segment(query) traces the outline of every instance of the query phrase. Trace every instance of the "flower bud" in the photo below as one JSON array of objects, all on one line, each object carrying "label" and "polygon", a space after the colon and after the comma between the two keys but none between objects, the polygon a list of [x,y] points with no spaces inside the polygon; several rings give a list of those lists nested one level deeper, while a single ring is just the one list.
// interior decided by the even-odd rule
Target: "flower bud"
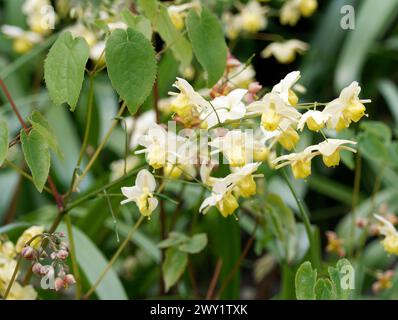
[{"label": "flower bud", "polygon": [[56,254],[56,255],[59,259],[64,260],[68,257],[68,251],[64,250],[59,250]]},{"label": "flower bud", "polygon": [[25,246],[27,247],[24,247],[21,253],[22,257],[23,257],[28,260],[31,260],[35,259],[37,255],[37,251],[31,247],[29,246]]},{"label": "flower bud", "polygon": [[64,281],[67,285],[71,285],[76,283],[76,281],[73,275],[71,274],[67,274],[64,279]]},{"label": "flower bud", "polygon": [[41,271],[43,267],[39,262],[35,263],[34,263],[32,267],[32,272],[37,275],[42,275]]},{"label": "flower bud", "polygon": [[55,280],[54,284],[55,288],[56,292],[57,291],[61,290],[64,286],[64,280],[59,277],[58,276]]}]

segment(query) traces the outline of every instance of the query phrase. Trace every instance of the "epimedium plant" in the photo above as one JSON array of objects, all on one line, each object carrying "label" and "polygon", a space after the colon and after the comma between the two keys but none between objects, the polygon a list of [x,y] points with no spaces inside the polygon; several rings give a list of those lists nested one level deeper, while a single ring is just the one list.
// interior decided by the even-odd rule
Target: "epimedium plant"
[{"label": "epimedium plant", "polygon": [[[231,54],[229,48],[240,34],[255,35],[267,25],[267,13],[273,9],[254,1],[238,6],[237,12],[224,11],[221,15],[222,25],[214,8],[197,1],[166,5],[156,0],[139,0],[127,5],[106,7],[101,13],[85,16],[83,5],[72,8],[79,24],[58,33],[44,61],[44,80],[49,95],[56,108],[66,104],[71,112],[76,112],[88,79],[87,108],[83,141],[67,190],[61,194],[50,174],[52,157],[64,158],[62,143],[43,113],[34,110],[25,121],[4,82],[0,79],[2,87],[22,127],[18,136],[10,142],[8,122],[0,119],[0,163],[15,168],[32,181],[38,191],[53,194],[58,212],[47,231],[40,229],[33,235],[30,228],[21,237],[19,250],[8,250],[7,259],[12,276],[0,282],[0,292],[4,298],[24,298],[18,280],[22,258],[34,261],[21,282],[28,298],[36,298],[36,292],[28,284],[33,273],[43,278],[53,269],[56,291],[74,284],[77,299],[104,295],[100,285],[106,281],[121,285],[112,268],[132,238],[140,242],[161,266],[159,287],[161,295],[172,292],[187,271],[194,291],[198,291],[191,264],[203,250],[212,250],[207,241],[224,242],[225,252],[234,244],[220,238],[229,236],[207,229],[197,230],[194,225],[200,212],[213,219],[209,225],[224,223],[233,231],[240,224],[251,236],[240,254],[233,262],[216,293],[216,286],[223,260],[218,260],[206,299],[222,297],[227,288],[232,288],[239,267],[254,241],[256,253],[268,249],[281,267],[286,281],[294,281],[294,268],[306,258],[310,260],[299,267],[295,276],[297,299],[348,299],[351,293],[341,288],[341,268],[352,265],[345,258],[328,269],[329,276],[317,279],[317,271],[322,268],[317,227],[311,223],[308,210],[296,189],[294,180],[307,179],[312,173],[312,161],[319,156],[325,167],[335,167],[342,161],[348,167],[353,166],[353,154],[359,152],[373,161],[380,161],[382,167],[393,166],[397,155],[396,142],[391,141],[391,132],[383,124],[372,121],[361,122],[358,136],[351,131],[351,125],[361,120],[366,114],[365,104],[371,100],[359,98],[361,88],[356,80],[343,89],[337,98],[329,102],[301,102],[300,71],[291,72],[269,90],[255,81],[251,60],[241,62]],[[93,276],[81,264],[91,264],[79,252],[75,242],[77,237],[87,245],[92,245],[72,222],[71,213],[91,200],[103,197],[112,216],[111,227],[118,236],[122,229],[124,238],[107,262],[100,255],[101,269]],[[105,69],[111,85],[117,94],[120,104],[116,115],[95,150],[89,150],[89,138],[93,125],[94,84]],[[112,180],[86,191],[80,191],[113,133],[120,126],[127,136],[117,142],[124,145],[124,158],[114,164]],[[281,63],[288,64],[309,48],[304,42],[293,39],[286,41],[273,34],[265,36],[273,41],[261,54],[266,58],[273,56]],[[280,9],[280,24],[295,25],[300,17],[310,17],[318,6],[315,0],[287,0]],[[284,195],[267,191],[265,175],[270,172],[282,176],[295,201],[301,223],[284,201]],[[397,231],[386,217],[376,215],[378,231],[385,237],[382,243],[387,253],[397,254]],[[144,223],[151,224],[153,215],[159,215],[161,240],[155,248],[143,240],[139,229]],[[32,34],[21,36],[14,32],[14,49],[18,52],[29,51],[49,34],[31,27],[31,31],[41,35],[39,41]],[[15,166],[7,157],[8,150],[19,143],[30,174]],[[130,215],[139,211],[139,218],[119,230],[114,208]],[[337,234],[330,234],[327,250],[339,254],[344,250]],[[181,76],[164,82],[170,67],[167,58]],[[312,145],[305,144],[304,132],[312,132],[320,142]],[[189,205],[193,213],[191,229],[182,215]],[[0,242],[1,255],[14,245],[9,241]],[[174,90],[167,99],[160,99],[159,90]],[[67,232],[69,244],[61,241],[63,234],[56,233],[61,227]],[[182,199],[189,187],[193,194],[190,199]],[[157,36],[164,42],[163,48],[157,48]],[[193,64],[200,74],[195,79]],[[84,293],[83,288],[87,280],[90,284]],[[71,268],[65,262],[70,254]],[[40,243],[31,244],[38,238],[43,239]],[[177,185],[182,187],[179,191],[172,190]],[[373,211],[365,218],[373,219]],[[127,137],[133,133],[134,141]]]}]

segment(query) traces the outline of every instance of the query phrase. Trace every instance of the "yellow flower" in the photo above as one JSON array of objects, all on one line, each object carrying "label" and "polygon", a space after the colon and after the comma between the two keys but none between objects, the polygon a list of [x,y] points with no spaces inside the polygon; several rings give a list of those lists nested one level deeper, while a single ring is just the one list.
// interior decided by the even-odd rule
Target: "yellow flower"
[{"label": "yellow flower", "polygon": [[[260,53],[263,58],[268,58],[272,56],[272,55],[276,58],[279,63],[284,64],[288,64],[293,62],[296,57],[296,53],[303,54],[308,48],[308,44],[302,41],[294,39],[282,42],[274,42],[270,44]],[[293,92],[292,99],[297,98]],[[294,105],[296,104],[291,104]]]},{"label": "yellow flower", "polygon": [[184,20],[186,15],[185,11],[191,8],[200,5],[196,2],[191,2],[193,3],[187,3],[179,5],[172,5],[167,8],[167,11],[169,15],[172,22],[176,28],[177,30],[181,30],[184,28],[185,24]]},{"label": "yellow flower", "polygon": [[265,95],[260,101],[256,101],[252,103],[247,107],[248,115],[253,114],[261,114],[261,124],[264,129],[268,131],[273,131],[279,128],[282,121],[286,119],[289,123],[297,123],[301,115],[296,109],[290,106],[285,103],[280,95],[274,92],[272,92]]},{"label": "yellow flower", "polygon": [[398,255],[398,233],[392,223],[381,216],[374,214],[375,218],[381,222],[381,225],[378,227],[379,233],[386,237],[381,242],[383,246],[385,251],[390,254],[393,254]]},{"label": "yellow flower", "polygon": [[310,16],[316,11],[318,5],[317,0],[301,0],[300,3],[300,10],[301,14],[305,17],[309,17]]},{"label": "yellow flower", "polygon": [[[27,242],[32,238],[44,232],[44,227],[42,226],[32,226],[23,232],[23,233],[18,240],[16,244],[16,252],[19,253],[21,252]],[[34,248],[34,249],[38,249],[42,240],[41,237],[38,237],[30,243],[30,246]]]},{"label": "yellow flower", "polygon": [[16,252],[14,244],[10,241],[8,241],[2,242],[0,239],[0,261],[3,257],[3,259],[7,259],[11,260],[12,259],[16,256]]},{"label": "yellow flower", "polygon": [[147,169],[142,169],[137,175],[136,182],[135,186],[129,187],[122,187],[121,190],[123,194],[127,199],[121,201],[121,204],[125,204],[131,202],[135,202],[141,214],[149,217],[156,208],[158,204],[158,200],[154,197],[153,193],[156,187],[156,183],[155,179],[151,173]]},{"label": "yellow flower", "polygon": [[[14,282],[10,291],[7,297],[7,300],[36,300],[37,297],[37,293],[31,285],[23,286],[18,283],[19,282]],[[5,290],[2,290],[2,296],[5,292]]]},{"label": "yellow flower", "polygon": [[284,131],[280,134],[278,138],[278,142],[287,150],[292,150],[298,142],[300,138],[297,132],[290,126]]},{"label": "yellow flower", "polygon": [[328,119],[328,118],[325,114],[320,111],[314,110],[309,110],[302,115],[298,123],[297,128],[302,131],[304,127],[304,124],[306,124],[309,130],[315,131],[316,132],[323,128]]},{"label": "yellow flower", "polygon": [[357,151],[354,149],[343,145],[346,144],[351,144],[355,146],[356,142],[350,140],[334,139],[328,139],[314,146],[308,147],[313,151],[318,151],[322,156],[324,164],[328,167],[333,167],[338,165],[340,161],[340,151],[345,150],[350,151],[355,153]]},{"label": "yellow flower", "polygon": [[272,162],[275,166],[276,170],[287,165],[291,165],[294,177],[297,179],[304,179],[311,174],[311,160],[316,154],[311,152],[313,151],[307,147],[305,150],[299,153],[293,153],[286,155],[281,156],[277,158]]},{"label": "yellow flower", "polygon": [[234,185],[234,190],[236,195],[246,198],[250,197],[256,194],[257,189],[253,174],[258,168],[261,164],[261,161],[256,163],[250,163],[238,169],[233,169],[233,173],[229,175],[227,179],[229,179]]},{"label": "yellow flower", "polygon": [[361,88],[358,84],[358,82],[354,81],[347,87],[342,90],[339,97],[327,104],[325,108],[322,112],[324,116],[328,118],[327,123],[328,127],[340,131],[348,127],[352,121],[356,122],[360,120],[365,114],[365,108],[364,103],[369,103],[371,100],[362,100],[358,98]]},{"label": "yellow flower", "polygon": [[226,217],[232,214],[239,206],[237,199],[233,196],[231,191],[230,191],[225,194],[221,200],[222,201],[217,202],[216,206],[217,208],[220,212],[223,217]]},{"label": "yellow flower", "polygon": [[16,26],[7,25],[3,25],[1,28],[1,32],[5,34],[9,38],[13,39],[13,50],[18,53],[22,54],[26,53],[32,49],[34,45],[40,43],[43,39],[41,35],[37,33],[30,31],[26,31]]},{"label": "yellow flower", "polygon": [[249,33],[255,33],[265,28],[267,24],[267,21],[265,15],[266,9],[261,7],[257,1],[250,1],[241,11],[241,20],[243,30]]},{"label": "yellow flower", "polygon": [[298,98],[296,94],[293,90],[293,89],[297,89],[301,87],[302,90],[306,90],[296,82],[300,81],[299,80],[301,76],[300,71],[295,71],[288,73],[280,82],[273,87],[272,92],[278,94],[286,104],[291,104],[289,105],[293,106],[297,105],[299,99]]}]

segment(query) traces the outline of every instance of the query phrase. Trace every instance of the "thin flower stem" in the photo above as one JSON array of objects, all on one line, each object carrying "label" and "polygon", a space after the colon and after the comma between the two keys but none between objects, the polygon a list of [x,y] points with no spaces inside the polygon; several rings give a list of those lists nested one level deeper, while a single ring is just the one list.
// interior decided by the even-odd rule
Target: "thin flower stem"
[{"label": "thin flower stem", "polygon": [[311,226],[309,218],[309,215],[301,199],[298,195],[286,172],[284,168],[279,169],[282,171],[282,175],[288,186],[298,206],[302,221],[303,221],[307,235],[310,247],[311,258],[313,265],[317,268],[319,268],[319,261],[317,257],[316,249],[315,244],[313,238],[313,234],[311,230]]},{"label": "thin flower stem", "polygon": [[359,150],[357,154],[356,153],[355,169],[354,186],[352,198],[352,208],[351,221],[350,240],[350,244],[349,257],[352,257],[354,249],[355,238],[356,218],[356,208],[358,200],[360,187],[361,175],[361,169],[362,165],[361,156],[359,152]]},{"label": "thin flower stem", "polygon": [[22,255],[20,254],[18,258],[16,267],[15,268],[9,283],[4,295],[4,300],[6,300],[14,282],[18,273],[22,260]]},{"label": "thin flower stem", "polygon": [[87,149],[88,142],[92,119],[93,102],[94,94],[94,79],[92,75],[90,75],[89,80],[89,85],[88,102],[87,107],[86,124],[83,141],[79,154],[78,160],[74,169],[71,184],[69,189],[65,197],[65,203],[67,203],[71,194],[73,193],[78,171]]},{"label": "thin flower stem", "polygon": [[128,243],[129,243],[130,239],[134,233],[139,227],[143,221],[145,217],[141,216],[137,222],[133,225],[125,239],[108,263],[105,269],[104,269],[99,277],[89,290],[84,296],[84,299],[88,299],[93,293],[95,291],[114,263],[120,255]]},{"label": "thin flower stem", "polygon": [[71,259],[73,272],[76,282],[76,289],[75,296],[76,300],[80,300],[82,292],[81,280],[80,273],[77,261],[76,250],[72,227],[72,223],[71,220],[70,215],[66,215],[65,218],[65,223],[66,223],[69,242],[69,248]]},{"label": "thin flower stem", "polygon": [[[6,159],[4,162],[5,165],[11,168],[30,181],[33,182],[33,179],[31,175],[30,175],[21,168],[10,161]],[[52,193],[51,189],[46,186],[44,186],[43,190],[50,194],[52,194]]]},{"label": "thin flower stem", "polygon": [[95,162],[108,141],[119,120],[117,118],[116,120],[117,117],[121,117],[127,105],[124,101],[116,117],[115,118],[112,123],[105,136],[91,158],[85,169],[81,175],[75,182],[73,187],[72,190],[75,190],[78,185],[79,185],[80,181],[82,181],[89,171]]},{"label": "thin flower stem", "polygon": [[218,258],[213,274],[205,299],[207,300],[211,300],[213,297],[214,293],[217,283],[221,270],[222,266],[222,262],[223,262],[221,258]]}]

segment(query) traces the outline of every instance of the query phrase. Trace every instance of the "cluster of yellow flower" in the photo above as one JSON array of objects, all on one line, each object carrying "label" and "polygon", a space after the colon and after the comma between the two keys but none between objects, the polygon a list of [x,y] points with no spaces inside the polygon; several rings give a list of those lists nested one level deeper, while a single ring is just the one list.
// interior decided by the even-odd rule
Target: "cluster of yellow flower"
[{"label": "cluster of yellow flower", "polygon": [[[183,134],[176,134],[174,129],[166,129],[158,124],[152,123],[147,132],[136,140],[138,145],[144,146],[136,154],[145,153],[148,164],[155,170],[163,168],[163,175],[172,178],[194,179],[199,174],[201,178],[201,184],[211,190],[211,195],[203,201],[199,211],[205,212],[214,205],[224,217],[232,214],[239,206],[238,201],[239,197],[248,198],[256,193],[255,173],[263,161],[267,161],[271,167],[277,169],[287,165],[291,166],[295,178],[307,178],[311,173],[311,160],[319,154],[327,167],[334,167],[340,163],[340,154],[342,150],[357,152],[350,145],[356,145],[355,141],[326,138],[323,128],[339,131],[360,120],[365,114],[365,103],[370,102],[359,98],[360,88],[356,81],[343,89],[339,97],[326,104],[312,103],[299,103],[298,93],[304,88],[297,84],[300,77],[299,70],[290,73],[259,100],[256,94],[261,87],[257,83],[255,93],[251,92],[251,83],[245,89],[230,85],[226,87],[222,83],[228,83],[228,79],[221,79],[208,94],[214,98],[209,100],[205,95],[198,92],[184,79],[178,78],[174,85],[180,92],[170,92],[172,98],[169,102],[174,118],[184,127]],[[123,203],[132,201],[136,202],[142,214],[148,217],[158,204],[154,192],[157,184],[151,173],[145,169],[138,175],[135,187],[121,189],[127,198]],[[299,132],[305,128],[316,132],[320,131],[326,140],[318,144],[309,146],[302,151],[277,156],[277,143],[288,151],[293,151],[300,138]],[[214,156],[222,153],[229,166],[231,173],[222,179],[209,176],[217,161]],[[302,107],[307,111],[303,113],[299,111]],[[321,106],[325,107],[322,111],[317,109]]]},{"label": "cluster of yellow flower", "polygon": [[[44,228],[35,226],[25,230],[15,245],[10,241],[5,241],[0,239],[0,295],[3,297],[11,280],[13,274],[17,264],[16,258],[17,254],[21,254],[26,242],[35,236],[43,232]],[[23,286],[15,280],[7,297],[7,299],[16,300],[35,300],[37,297],[37,293],[31,285]],[[32,248],[36,246],[40,243],[34,239],[31,244]]]}]

